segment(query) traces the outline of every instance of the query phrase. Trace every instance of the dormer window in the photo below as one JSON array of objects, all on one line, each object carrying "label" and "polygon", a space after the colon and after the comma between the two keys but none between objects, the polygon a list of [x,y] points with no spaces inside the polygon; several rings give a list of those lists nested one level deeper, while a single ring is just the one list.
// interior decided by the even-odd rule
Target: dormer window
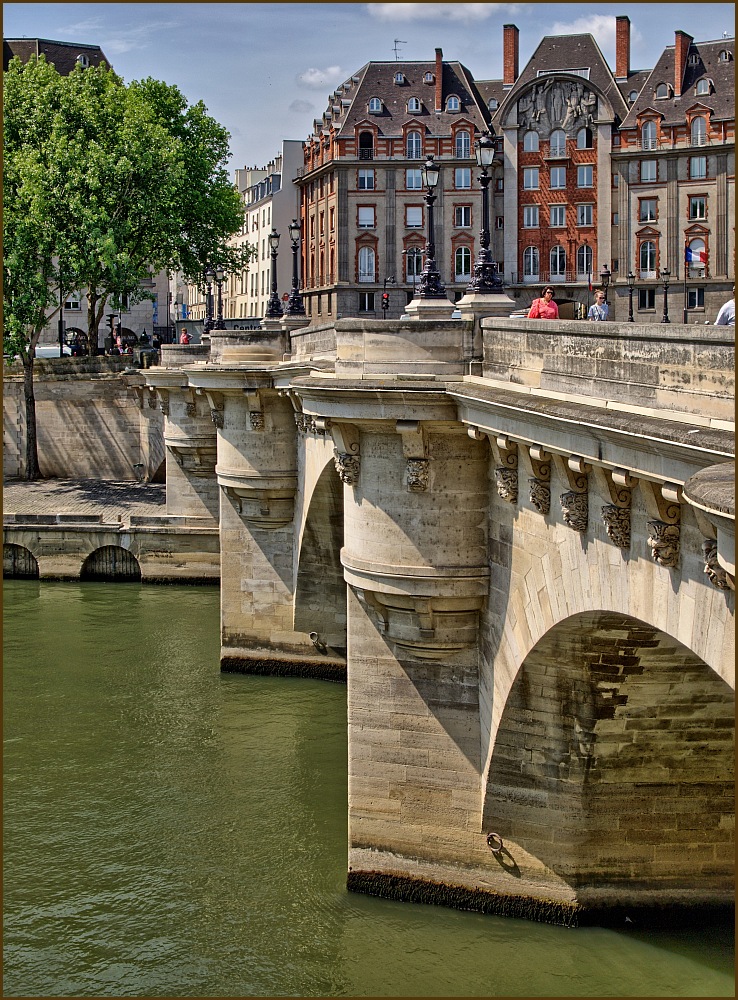
[{"label": "dormer window", "polygon": [[394,84],[404,84],[406,81],[405,75],[401,72],[396,72],[394,75]]},{"label": "dormer window", "polygon": [[407,108],[409,112],[421,112],[421,101],[417,98],[410,98],[408,102]]},{"label": "dormer window", "polygon": [[727,50],[721,50],[718,57],[718,62],[729,62],[732,58],[731,53]]},{"label": "dormer window", "polygon": [[669,96],[669,86],[665,83],[661,83],[656,86],[655,97],[657,99],[667,99]]},{"label": "dormer window", "polygon": [[688,65],[695,66],[699,64],[700,58],[698,53],[691,53],[688,58]]},{"label": "dormer window", "polygon": [[630,92],[629,91],[628,98],[629,102],[632,103],[637,99],[638,93],[638,92],[634,90]]},{"label": "dormer window", "polygon": [[431,72],[425,72],[423,79],[424,84],[435,84],[435,75]]},{"label": "dormer window", "polygon": [[496,111],[499,106],[498,100],[492,97],[488,102],[488,111]]},{"label": "dormer window", "polygon": [[450,112],[456,112],[460,110],[460,101],[458,97],[454,95],[448,97],[446,104],[446,110]]},{"label": "dormer window", "polygon": [[382,108],[382,100],[376,97],[374,97],[369,100],[368,108],[369,112],[376,113],[381,112]]},{"label": "dormer window", "polygon": [[695,93],[697,96],[704,95],[709,95],[711,90],[710,83],[709,79],[702,79],[697,82],[695,89]]},{"label": "dormer window", "polygon": [[83,54],[79,54],[76,58],[76,63],[80,65],[83,68],[88,68],[90,64],[87,55]]}]

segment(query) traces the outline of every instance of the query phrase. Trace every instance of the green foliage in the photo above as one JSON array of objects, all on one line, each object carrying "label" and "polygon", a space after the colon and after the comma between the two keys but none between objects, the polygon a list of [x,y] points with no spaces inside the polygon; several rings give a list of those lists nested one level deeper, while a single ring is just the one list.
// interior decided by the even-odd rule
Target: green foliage
[{"label": "green foliage", "polygon": [[97,329],[109,297],[127,295],[132,303],[147,295],[140,283],[162,269],[181,269],[187,278],[199,278],[208,262],[216,260],[232,270],[244,268],[249,253],[228,246],[227,239],[241,229],[244,207],[227,176],[228,132],[209,116],[201,102],[190,107],[178,88],[150,79],[126,84],[106,66],[75,69],[65,78],[42,58],[23,64],[14,58],[5,74],[4,147],[5,336],[15,344],[30,343],[49,319],[49,309],[58,299],[59,268],[65,290],[87,290],[90,342],[97,343]]}]

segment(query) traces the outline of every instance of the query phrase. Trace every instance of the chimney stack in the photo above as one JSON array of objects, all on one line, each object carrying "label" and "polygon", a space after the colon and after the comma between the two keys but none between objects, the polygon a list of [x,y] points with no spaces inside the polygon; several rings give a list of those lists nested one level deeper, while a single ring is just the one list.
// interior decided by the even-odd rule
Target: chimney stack
[{"label": "chimney stack", "polygon": [[503,84],[504,88],[508,89],[513,86],[519,74],[519,29],[513,24],[505,24],[503,27]]},{"label": "chimney stack", "polygon": [[616,80],[621,81],[627,80],[630,69],[630,20],[628,16],[618,16],[616,19],[616,67],[615,76]]},{"label": "chimney stack", "polygon": [[443,56],[441,48],[435,48],[435,111],[440,113],[443,109],[443,88],[442,84],[443,70]]},{"label": "chimney stack", "polygon": [[675,98],[681,96],[683,83],[689,48],[693,37],[678,29],[675,33],[675,68],[674,91]]}]

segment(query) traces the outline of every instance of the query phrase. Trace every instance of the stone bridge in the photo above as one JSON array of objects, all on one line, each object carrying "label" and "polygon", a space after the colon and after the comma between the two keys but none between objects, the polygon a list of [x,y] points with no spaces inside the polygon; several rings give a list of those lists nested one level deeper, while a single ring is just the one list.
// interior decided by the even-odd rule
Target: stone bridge
[{"label": "stone bridge", "polygon": [[292,329],[275,321],[262,333],[213,332],[209,357],[183,347],[164,348],[163,366],[141,375],[164,409],[169,512],[204,517],[220,506],[223,669],[347,678],[349,749],[349,887],[359,891],[564,923],[618,921],[637,912],[655,917],[731,906],[733,887],[734,491],[733,328],[513,320],[466,310],[461,321],[429,316],[397,321],[338,320],[333,326]]}]

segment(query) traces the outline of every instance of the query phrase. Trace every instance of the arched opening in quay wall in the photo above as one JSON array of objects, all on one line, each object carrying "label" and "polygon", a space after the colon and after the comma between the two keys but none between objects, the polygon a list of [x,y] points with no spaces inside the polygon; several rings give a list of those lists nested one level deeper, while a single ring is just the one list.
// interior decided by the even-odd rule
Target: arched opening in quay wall
[{"label": "arched opening in quay wall", "polygon": [[3,578],[39,579],[39,565],[34,555],[26,547],[10,543],[3,546]]},{"label": "arched opening in quay wall", "polygon": [[499,833],[513,857],[521,858],[517,892],[525,890],[527,860],[535,859],[554,881],[567,883],[584,906],[678,906],[724,904],[732,898],[734,858],[734,692],[701,658],[663,631],[627,615],[601,611],[575,615],[551,628],[527,655],[512,686],[498,728],[486,786],[483,829]]},{"label": "arched opening in quay wall", "polygon": [[84,581],[98,581],[137,582],[141,581],[141,572],[139,564],[135,556],[127,550],[119,546],[104,546],[90,553],[83,563],[80,574],[80,579]]}]

